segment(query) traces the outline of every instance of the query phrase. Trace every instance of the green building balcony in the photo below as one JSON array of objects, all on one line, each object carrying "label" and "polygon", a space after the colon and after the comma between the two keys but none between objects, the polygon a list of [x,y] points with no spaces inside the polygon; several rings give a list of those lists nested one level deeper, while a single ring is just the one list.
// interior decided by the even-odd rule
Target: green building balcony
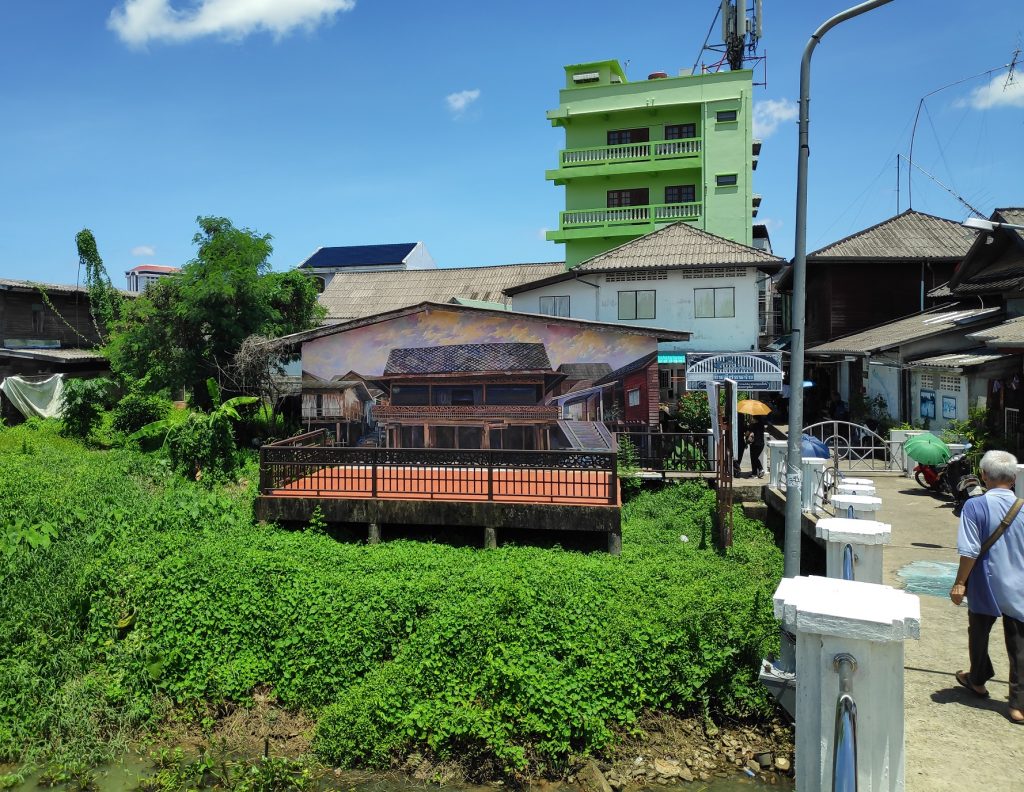
[{"label": "green building balcony", "polygon": [[546,238],[551,241],[561,242],[571,239],[599,236],[638,236],[654,230],[660,225],[681,221],[695,221],[700,219],[703,208],[702,202],[680,203],[572,210],[561,211],[559,229],[547,232]]},{"label": "green building balcony", "polygon": [[560,151],[559,168],[546,171],[546,178],[560,184],[571,178],[646,172],[653,170],[664,170],[676,167],[688,168],[699,167],[702,142],[700,138],[679,139],[568,149]]}]

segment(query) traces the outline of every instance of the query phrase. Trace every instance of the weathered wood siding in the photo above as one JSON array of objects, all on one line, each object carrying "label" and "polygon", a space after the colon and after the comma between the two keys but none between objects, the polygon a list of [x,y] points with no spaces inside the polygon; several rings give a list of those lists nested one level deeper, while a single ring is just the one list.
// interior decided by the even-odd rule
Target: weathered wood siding
[{"label": "weathered wood siding", "polygon": [[50,306],[38,291],[29,292],[8,290],[0,290],[0,346],[7,345],[13,346],[12,341],[58,341],[61,347],[87,347],[99,341],[90,315],[88,296],[84,293],[64,294],[48,293]]}]

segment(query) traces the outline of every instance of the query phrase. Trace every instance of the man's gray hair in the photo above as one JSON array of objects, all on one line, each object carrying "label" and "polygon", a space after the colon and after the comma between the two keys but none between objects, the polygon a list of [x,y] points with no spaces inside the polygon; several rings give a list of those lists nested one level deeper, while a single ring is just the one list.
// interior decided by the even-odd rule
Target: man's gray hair
[{"label": "man's gray hair", "polygon": [[1009,452],[994,450],[985,453],[980,462],[980,468],[985,477],[991,481],[999,483],[1013,483],[1017,474],[1017,458]]}]

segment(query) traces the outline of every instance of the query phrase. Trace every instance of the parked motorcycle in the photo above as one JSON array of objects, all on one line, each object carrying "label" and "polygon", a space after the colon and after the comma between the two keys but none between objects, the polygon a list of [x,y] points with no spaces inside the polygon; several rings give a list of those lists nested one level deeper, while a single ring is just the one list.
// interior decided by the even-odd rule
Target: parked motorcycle
[{"label": "parked motorcycle", "polygon": [[943,465],[935,465],[917,464],[913,470],[915,479],[919,485],[926,489],[930,489],[941,494],[945,489],[944,481],[942,475]]},{"label": "parked motorcycle", "polygon": [[938,493],[949,493],[953,498],[954,504],[953,515],[959,517],[964,505],[969,498],[983,493],[984,489],[980,480],[973,474],[971,464],[967,456],[969,445],[962,452],[953,456],[943,465],[932,465],[918,464],[913,470],[915,479],[920,486]]}]

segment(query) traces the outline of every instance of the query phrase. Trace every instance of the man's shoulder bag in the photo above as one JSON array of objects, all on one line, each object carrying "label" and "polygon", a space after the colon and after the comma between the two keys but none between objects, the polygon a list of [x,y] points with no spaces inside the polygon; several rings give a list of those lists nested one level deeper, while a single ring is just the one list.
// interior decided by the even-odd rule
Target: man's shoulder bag
[{"label": "man's shoulder bag", "polygon": [[[1024,499],[1017,498],[1011,506],[995,530],[982,545],[979,552],[976,560],[980,561],[983,557],[995,543],[1002,536],[1024,506]],[[965,583],[965,593],[967,588],[967,583]]]}]

